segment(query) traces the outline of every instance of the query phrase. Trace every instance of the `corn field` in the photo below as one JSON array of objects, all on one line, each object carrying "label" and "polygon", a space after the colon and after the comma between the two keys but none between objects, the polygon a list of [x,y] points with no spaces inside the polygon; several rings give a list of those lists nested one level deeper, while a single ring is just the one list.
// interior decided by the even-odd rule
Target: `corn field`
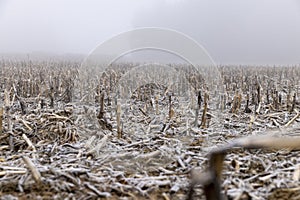
[{"label": "corn field", "polygon": [[[155,80],[151,82],[143,81],[154,79],[148,74],[137,74],[131,78],[141,81],[139,87],[126,91],[127,82],[120,85],[121,78],[138,65],[137,63],[115,63],[104,72],[100,72],[95,68],[82,68],[80,62],[70,61],[20,61],[3,59],[0,64],[0,199],[166,199],[233,199],[237,200],[256,199],[300,199],[300,152],[300,117],[300,66],[218,66],[222,83],[222,91],[214,80],[207,84],[203,75],[187,64],[169,64],[182,77],[177,85],[169,86]],[[187,98],[182,98],[177,91],[186,91]],[[131,95],[120,100],[119,96],[127,94]],[[162,80],[173,79],[167,75]]]}]

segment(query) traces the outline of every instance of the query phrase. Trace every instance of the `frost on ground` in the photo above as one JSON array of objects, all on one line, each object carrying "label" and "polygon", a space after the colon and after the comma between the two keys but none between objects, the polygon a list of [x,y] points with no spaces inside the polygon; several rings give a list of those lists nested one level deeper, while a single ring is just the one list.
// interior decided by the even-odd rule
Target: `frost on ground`
[{"label": "frost on ground", "polygon": [[[118,199],[186,199],[189,191],[192,170],[203,171],[208,165],[207,155],[214,149],[236,138],[251,135],[273,134],[294,137],[299,135],[299,88],[300,67],[263,67],[241,66],[237,67],[219,66],[226,92],[219,94],[211,91],[198,73],[185,69],[189,66],[174,66],[178,72],[185,75],[191,86],[188,98],[182,98],[166,86],[154,82],[137,88],[129,99],[118,99],[114,87],[122,75],[134,64],[119,64],[104,74],[91,76],[88,71],[83,73],[79,69],[79,63],[67,62],[23,62],[1,61],[1,98],[3,102],[3,129],[0,135],[0,199],[39,199],[95,199],[99,198]],[[299,163],[299,152],[287,149],[277,150],[248,150],[238,149],[229,153],[225,159],[225,165],[222,176],[222,193],[229,199],[297,199],[300,194],[299,181],[300,172]],[[195,185],[193,199],[205,199],[201,185]]]}]

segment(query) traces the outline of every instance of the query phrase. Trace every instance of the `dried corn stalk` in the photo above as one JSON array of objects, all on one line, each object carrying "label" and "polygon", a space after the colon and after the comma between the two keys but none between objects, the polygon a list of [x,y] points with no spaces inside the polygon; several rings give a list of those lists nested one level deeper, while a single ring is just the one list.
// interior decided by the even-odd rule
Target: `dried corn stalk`
[{"label": "dried corn stalk", "polygon": [[235,140],[223,146],[212,151],[209,156],[209,165],[206,171],[202,173],[198,173],[192,172],[192,179],[189,192],[188,199],[193,199],[193,189],[196,184],[200,184],[203,185],[204,192],[207,200],[220,200],[224,199],[221,193],[221,188],[220,179],[223,167],[223,162],[226,154],[233,150],[237,148],[250,149],[273,149],[277,150],[284,149],[296,150],[300,150],[300,137],[285,137],[263,136],[252,136]]}]

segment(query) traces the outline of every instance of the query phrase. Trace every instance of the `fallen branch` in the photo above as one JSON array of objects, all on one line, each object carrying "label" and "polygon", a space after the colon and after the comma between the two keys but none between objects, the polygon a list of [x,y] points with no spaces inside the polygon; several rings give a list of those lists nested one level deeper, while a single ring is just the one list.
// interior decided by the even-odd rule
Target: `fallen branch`
[{"label": "fallen branch", "polygon": [[300,114],[296,109],[297,114],[286,124],[285,123],[284,127],[287,127],[291,125],[300,115]]},{"label": "fallen branch", "polygon": [[41,176],[40,172],[39,172],[34,164],[27,156],[23,156],[22,158],[24,162],[31,172],[34,179],[38,187],[40,185],[41,181]]},{"label": "fallen branch", "polygon": [[27,134],[22,134],[22,137],[28,145],[30,149],[31,148],[34,152],[36,152],[36,148],[35,147],[31,141],[26,135]]}]

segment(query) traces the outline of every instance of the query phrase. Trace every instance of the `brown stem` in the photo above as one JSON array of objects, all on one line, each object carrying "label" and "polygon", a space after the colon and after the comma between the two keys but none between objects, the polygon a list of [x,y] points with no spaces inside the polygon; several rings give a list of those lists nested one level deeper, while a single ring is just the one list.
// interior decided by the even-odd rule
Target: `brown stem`
[{"label": "brown stem", "polygon": [[0,136],[3,132],[3,108],[1,105],[0,110]]},{"label": "brown stem", "polygon": [[122,134],[121,119],[121,107],[119,103],[117,106],[117,132],[119,140],[121,137],[122,139]]},{"label": "brown stem", "polygon": [[206,119],[207,107],[208,95],[209,94],[205,93],[204,100],[204,107],[202,115],[201,126],[201,128],[206,128]]},{"label": "brown stem", "polygon": [[102,91],[100,94],[100,109],[99,113],[97,117],[99,119],[103,119],[105,113],[104,108],[104,94]]}]

